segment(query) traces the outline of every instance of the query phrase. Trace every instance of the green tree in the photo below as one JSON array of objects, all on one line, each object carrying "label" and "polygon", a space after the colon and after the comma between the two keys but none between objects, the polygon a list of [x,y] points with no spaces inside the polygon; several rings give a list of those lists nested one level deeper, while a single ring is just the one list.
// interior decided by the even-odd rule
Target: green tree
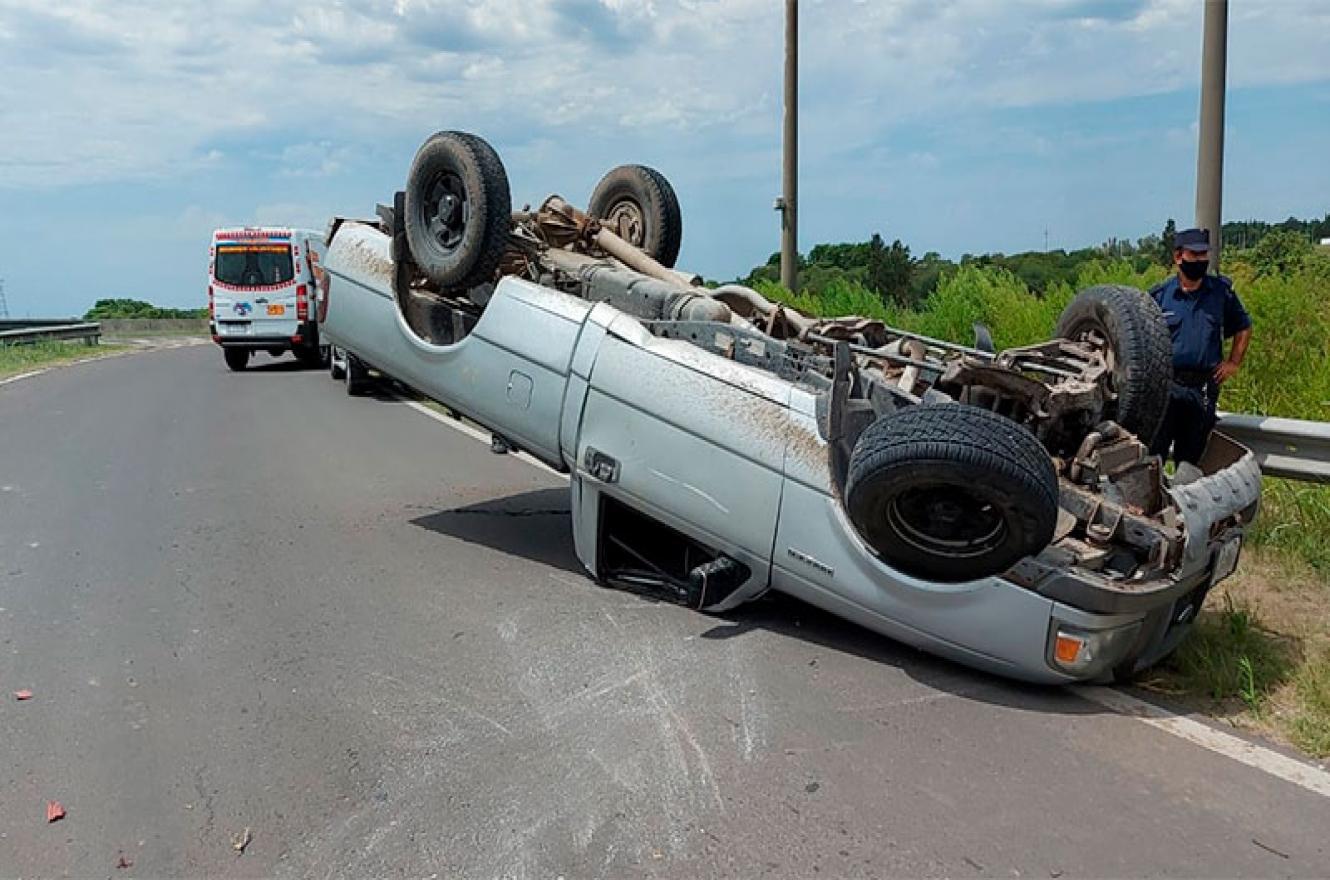
[{"label": "green tree", "polygon": [[107,298],[98,300],[84,316],[85,320],[140,319],[187,319],[207,317],[207,309],[178,309],[157,307],[147,302],[130,298]]},{"label": "green tree", "polygon": [[888,247],[879,233],[874,233],[867,245],[867,286],[874,290],[886,301],[908,304],[910,293],[910,284],[913,267],[909,249],[898,238]]},{"label": "green tree", "polygon": [[1302,267],[1312,252],[1312,243],[1304,232],[1281,228],[1273,230],[1264,236],[1252,251],[1250,261],[1260,276],[1285,275],[1296,271]]},{"label": "green tree", "polygon": [[1312,224],[1311,234],[1313,239],[1318,242],[1322,239],[1326,238],[1330,238],[1330,212],[1328,212],[1323,219]]},{"label": "green tree", "polygon": [[915,261],[913,265],[910,293],[910,303],[912,307],[923,301],[934,292],[945,275],[957,268],[956,264],[943,258],[937,251],[929,251],[921,258]]},{"label": "green tree", "polygon": [[1176,227],[1175,219],[1169,217],[1160,236],[1160,243],[1159,258],[1162,265],[1169,266],[1173,265],[1173,253],[1175,245]]}]

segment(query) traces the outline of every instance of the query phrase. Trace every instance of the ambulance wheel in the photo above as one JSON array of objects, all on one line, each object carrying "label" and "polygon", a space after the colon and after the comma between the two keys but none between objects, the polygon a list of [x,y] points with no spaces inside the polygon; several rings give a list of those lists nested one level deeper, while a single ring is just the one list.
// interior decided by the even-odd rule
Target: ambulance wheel
[{"label": "ambulance wheel", "polygon": [[308,369],[317,369],[323,367],[323,360],[321,352],[318,348],[298,348],[295,352],[296,359],[302,366]]},{"label": "ambulance wheel", "polygon": [[230,370],[238,372],[243,370],[247,367],[251,354],[250,350],[241,348],[224,348],[223,351],[225,361]]}]

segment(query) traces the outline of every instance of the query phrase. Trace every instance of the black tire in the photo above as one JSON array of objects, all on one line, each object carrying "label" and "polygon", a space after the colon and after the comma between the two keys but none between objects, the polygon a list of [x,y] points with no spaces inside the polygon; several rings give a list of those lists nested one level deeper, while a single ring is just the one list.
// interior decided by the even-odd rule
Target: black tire
[{"label": "black tire", "polygon": [[404,225],[411,258],[430,280],[444,289],[464,289],[492,280],[508,243],[511,226],[511,197],[505,169],[493,148],[478,136],[460,132],[438,132],[420,147],[410,167],[404,201]]},{"label": "black tire", "polygon": [[364,364],[350,352],[345,352],[345,360],[344,377],[346,392],[349,396],[358,396],[366,390],[369,383],[368,371]]},{"label": "black tire", "polygon": [[251,353],[250,349],[236,348],[233,347],[229,348],[223,348],[224,359],[230,370],[238,372],[245,370],[250,359]]},{"label": "black tire", "polygon": [[1112,387],[1118,397],[1105,414],[1147,444],[1152,442],[1162,423],[1168,403],[1172,366],[1172,345],[1169,331],[1160,307],[1148,294],[1131,287],[1116,285],[1098,285],[1080,291],[1059,317],[1057,332],[1059,337],[1078,341],[1097,336],[1105,340],[1111,350],[1113,373]]},{"label": "black tire", "polygon": [[345,377],[345,371],[344,367],[338,367],[335,349],[330,349],[328,363],[329,373],[331,378],[336,381],[343,381]]},{"label": "black tire", "polygon": [[682,240],[682,214],[676,194],[664,175],[649,167],[638,165],[623,165],[608,172],[597,185],[589,201],[588,214],[603,221],[605,226],[667,267],[675,266]]},{"label": "black tire", "polygon": [[318,348],[299,348],[294,351],[297,360],[304,368],[311,369],[317,369],[323,367],[323,360],[321,352]]},{"label": "black tire", "polygon": [[1038,552],[1052,540],[1058,512],[1058,479],[1049,455],[1030,432],[1013,422],[986,410],[959,404],[915,405],[874,421],[860,436],[851,455],[845,492],[846,508],[859,534],[889,564],[907,574],[936,581],[959,582],[1001,573],[1026,556]]}]

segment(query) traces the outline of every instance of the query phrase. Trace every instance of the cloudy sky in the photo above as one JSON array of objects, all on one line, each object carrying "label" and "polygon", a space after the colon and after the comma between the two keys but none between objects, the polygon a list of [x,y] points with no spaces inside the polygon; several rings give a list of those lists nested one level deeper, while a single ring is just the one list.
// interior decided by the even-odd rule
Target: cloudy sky
[{"label": "cloudy sky", "polygon": [[[228,0],[0,0],[0,267],[13,315],[79,314],[100,296],[134,296],[170,306],[204,304],[207,233],[217,224],[258,223],[323,226],[330,214],[365,215],[401,185],[414,149],[432,130],[467,129],[487,137],[503,156],[518,204],[556,192],[583,203],[602,172],[625,161],[651,164],[671,178],[685,209],[684,266],[720,279],[742,273],[777,249],[783,23],[779,0]],[[1094,244],[1111,235],[1137,237],[1192,213],[1202,0],[803,0],[801,25],[801,244],[864,239],[874,231],[944,255],[1043,248]],[[1330,3],[1323,0],[1233,0],[1230,16],[1230,78],[1225,216],[1273,219],[1330,211]]]}]

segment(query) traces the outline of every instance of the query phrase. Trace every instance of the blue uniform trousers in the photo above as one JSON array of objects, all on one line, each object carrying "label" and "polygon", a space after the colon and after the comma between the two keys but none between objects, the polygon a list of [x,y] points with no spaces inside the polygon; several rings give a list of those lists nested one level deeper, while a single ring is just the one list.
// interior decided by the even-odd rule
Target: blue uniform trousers
[{"label": "blue uniform trousers", "polygon": [[1151,452],[1167,459],[1171,450],[1174,461],[1198,464],[1217,420],[1218,385],[1208,378],[1208,372],[1199,372],[1194,376],[1176,376],[1171,384],[1169,402],[1163,423],[1151,446]]}]

